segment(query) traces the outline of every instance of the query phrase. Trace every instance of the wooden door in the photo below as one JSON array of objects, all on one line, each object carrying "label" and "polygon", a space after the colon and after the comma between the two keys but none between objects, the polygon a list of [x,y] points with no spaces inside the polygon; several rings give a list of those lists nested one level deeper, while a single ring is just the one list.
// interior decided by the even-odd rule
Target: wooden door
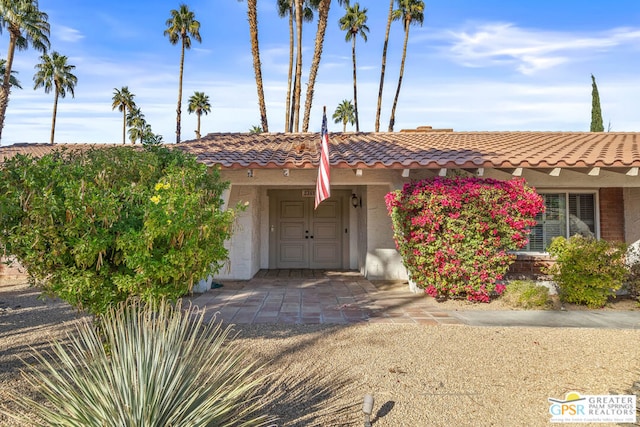
[{"label": "wooden door", "polygon": [[275,245],[275,268],[288,268],[337,269],[342,268],[342,204],[340,198],[325,200],[314,210],[314,197],[302,197],[300,192],[283,192],[282,196],[276,197],[276,227],[274,231]]}]

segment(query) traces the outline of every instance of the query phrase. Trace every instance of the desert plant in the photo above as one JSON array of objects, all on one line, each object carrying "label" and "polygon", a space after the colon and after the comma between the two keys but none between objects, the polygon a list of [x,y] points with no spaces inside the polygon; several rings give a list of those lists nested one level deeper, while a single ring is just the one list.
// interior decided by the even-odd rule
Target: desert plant
[{"label": "desert plant", "polygon": [[531,280],[515,280],[507,283],[501,298],[506,304],[513,307],[529,309],[542,308],[547,308],[551,303],[549,295],[549,290],[547,287],[537,284]]},{"label": "desert plant", "polygon": [[59,150],[37,159],[27,156],[17,156],[5,162],[0,170],[0,245],[26,268],[33,283],[41,284],[45,292],[61,298],[77,308],[99,315],[111,306],[133,295],[148,301],[164,298],[176,299],[191,291],[193,283],[220,269],[228,254],[224,243],[231,235],[235,209],[223,210],[221,195],[227,184],[220,180],[217,170],[209,170],[191,155],[157,146],[141,148],[119,147],[96,149],[85,152]]},{"label": "desert plant", "polygon": [[194,308],[160,302],[156,307],[137,301],[129,301],[109,310],[102,320],[103,342],[89,318],[79,324],[76,333],[69,336],[69,344],[52,343],[52,352],[35,353],[36,362],[23,373],[29,385],[44,398],[45,404],[26,395],[15,397],[21,413],[6,415],[32,425],[34,415],[40,419],[38,426],[142,426],[149,427],[180,426],[262,426],[273,422],[269,417],[259,414],[266,400],[257,398],[256,392],[266,378],[254,361],[248,361],[245,352],[234,343],[231,327],[223,328],[221,322],[205,321],[205,313]]},{"label": "desert plant", "polygon": [[615,297],[615,293],[622,285],[628,274],[627,266],[625,265],[626,245],[621,242],[611,242],[584,237],[580,235],[575,235],[567,239],[560,237],[555,237],[547,251],[556,258],[556,263],[546,269],[558,286],[560,298],[566,302],[586,305],[591,308],[596,308],[604,306],[610,297]]},{"label": "desert plant", "polygon": [[505,286],[497,282],[502,279],[515,256],[511,251],[525,247],[530,228],[535,224],[535,215],[544,209],[542,198],[520,180],[502,181],[469,177],[442,178],[436,177],[406,184],[403,189],[389,193],[386,197],[387,208],[392,220],[395,242],[411,279],[433,297],[463,296],[472,301],[489,302],[491,293],[501,294]]}]

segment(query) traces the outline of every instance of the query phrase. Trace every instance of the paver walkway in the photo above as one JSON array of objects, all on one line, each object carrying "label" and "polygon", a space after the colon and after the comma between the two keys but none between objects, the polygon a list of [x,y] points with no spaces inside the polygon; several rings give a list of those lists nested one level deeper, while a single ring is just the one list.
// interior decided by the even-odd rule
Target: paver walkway
[{"label": "paver walkway", "polygon": [[409,323],[431,325],[443,324],[452,325],[493,326],[605,328],[614,329],[640,329],[640,311],[573,310],[569,311],[537,310],[469,310],[445,311],[435,301],[424,294],[415,294],[410,292],[407,285],[396,282],[371,282],[358,273],[350,271],[298,270],[261,270],[250,281],[222,281],[223,286],[192,297],[191,301],[201,308],[206,307],[208,316],[216,315],[226,323],[244,324],[259,323],[303,324],[345,324],[362,322],[375,323]]},{"label": "paver walkway", "polygon": [[443,311],[424,295],[411,293],[406,285],[402,286],[396,283],[386,282],[375,285],[357,272],[345,271],[302,270],[261,270],[250,281],[222,281],[222,286],[194,296],[191,300],[197,306],[207,308],[207,315],[212,316],[217,312],[217,318],[229,323],[242,324],[257,323],[310,324],[344,324],[361,322],[380,323],[459,324],[464,323],[449,313]]}]

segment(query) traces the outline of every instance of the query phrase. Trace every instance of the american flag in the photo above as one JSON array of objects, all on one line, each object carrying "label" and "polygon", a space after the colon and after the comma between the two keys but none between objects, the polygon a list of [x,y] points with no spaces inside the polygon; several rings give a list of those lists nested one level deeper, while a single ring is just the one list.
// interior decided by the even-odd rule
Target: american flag
[{"label": "american flag", "polygon": [[316,186],[315,203],[315,209],[324,200],[330,197],[330,175],[329,152],[329,140],[327,127],[326,108],[325,106],[323,117],[321,135],[321,151],[318,175]]}]

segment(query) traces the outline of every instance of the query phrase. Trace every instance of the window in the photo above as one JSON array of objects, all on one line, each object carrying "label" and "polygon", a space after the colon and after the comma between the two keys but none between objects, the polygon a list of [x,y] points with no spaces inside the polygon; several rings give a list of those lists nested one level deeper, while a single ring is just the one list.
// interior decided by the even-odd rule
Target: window
[{"label": "window", "polygon": [[532,228],[528,244],[525,251],[544,252],[554,237],[561,236],[568,237],[578,234],[585,236],[596,237],[596,198],[595,193],[540,193],[545,202],[546,212],[536,216],[537,225]]}]

